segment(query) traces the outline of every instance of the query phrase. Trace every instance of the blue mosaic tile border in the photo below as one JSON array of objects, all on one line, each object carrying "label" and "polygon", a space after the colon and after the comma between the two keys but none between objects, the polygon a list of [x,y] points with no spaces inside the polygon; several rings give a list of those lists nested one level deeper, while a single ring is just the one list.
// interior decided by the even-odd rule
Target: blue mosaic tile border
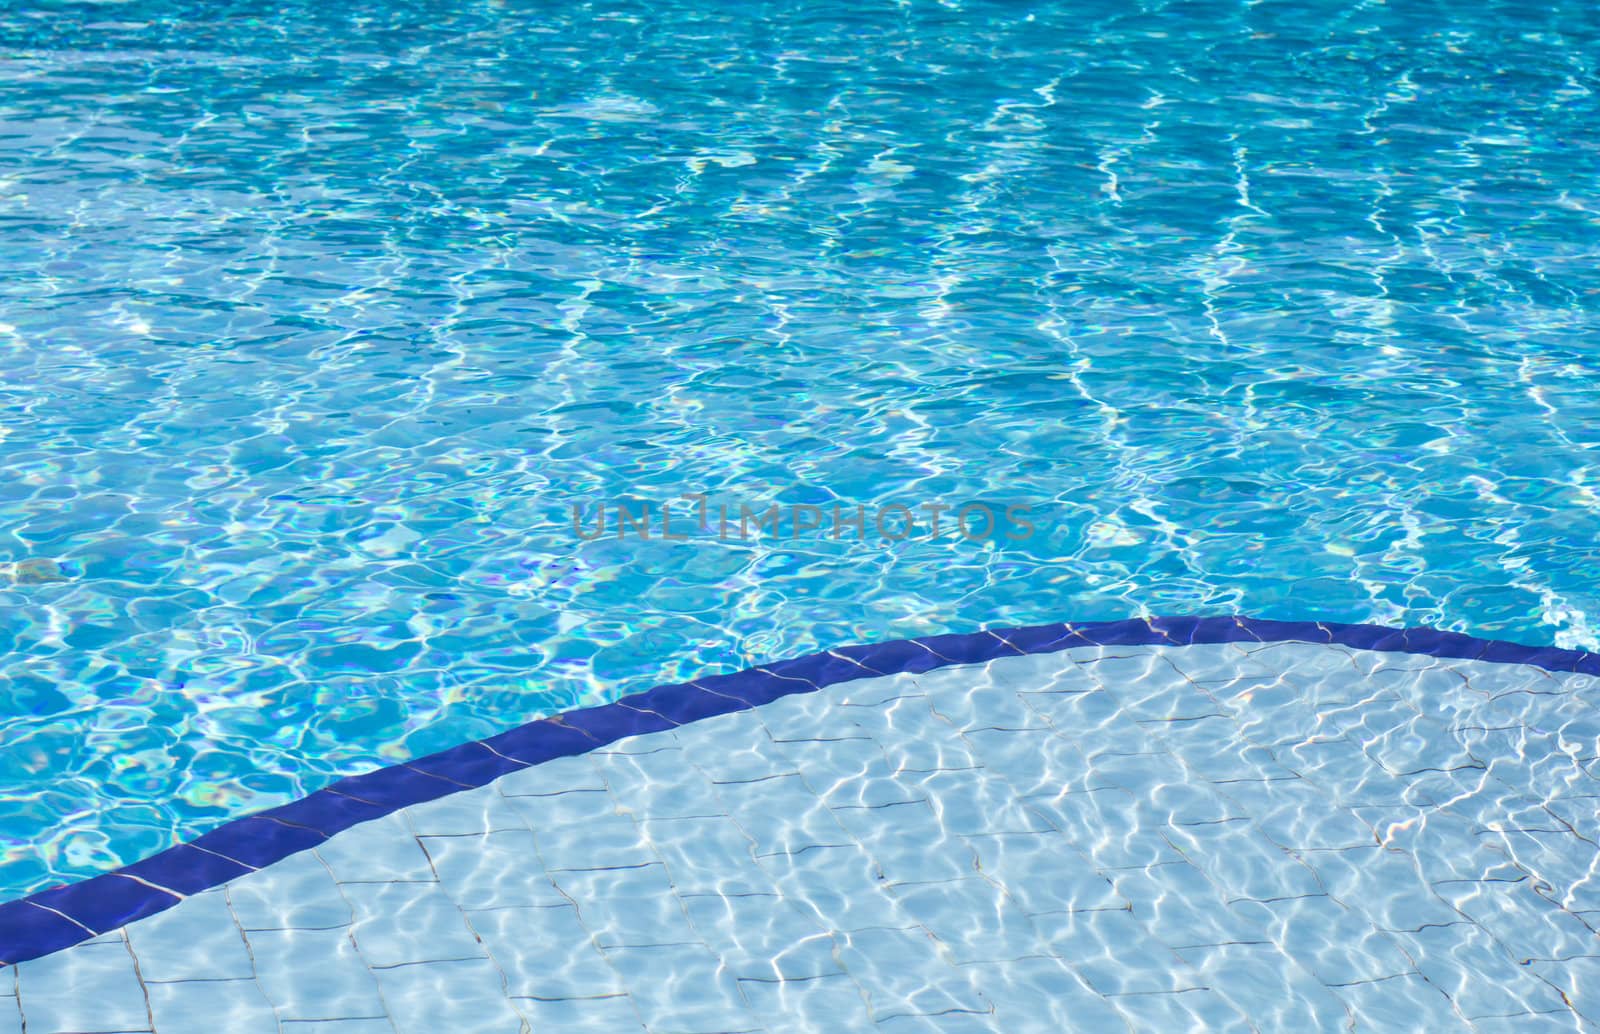
[{"label": "blue mosaic tile border", "polygon": [[1140,619],[999,629],[847,647],[685,683],[660,686],[615,702],[540,719],[495,736],[334,783],[297,801],[226,823],[214,831],[115,871],[0,905],[0,967],[42,957],[169,908],[182,899],[314,847],[343,830],[409,806],[487,784],[505,774],[557,758],[585,753],[626,737],[660,731],[843,682],[1083,647],[1302,642],[1466,660],[1526,664],[1552,671],[1600,675],[1600,655],[1480,639],[1427,628],[1398,629],[1378,626],[1211,617]]}]

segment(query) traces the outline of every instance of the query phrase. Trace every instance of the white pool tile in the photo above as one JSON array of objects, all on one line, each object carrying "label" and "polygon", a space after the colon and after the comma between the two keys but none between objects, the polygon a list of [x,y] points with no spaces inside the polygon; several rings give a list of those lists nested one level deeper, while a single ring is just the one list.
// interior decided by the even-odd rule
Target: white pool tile
[{"label": "white pool tile", "polygon": [[1317,875],[1329,895],[1366,916],[1377,928],[1385,930],[1411,930],[1430,925],[1439,926],[1460,922],[1463,918],[1436,893],[1413,858],[1407,854],[1373,845],[1350,849],[1302,852],[1300,856]]},{"label": "white pool tile", "polygon": [[[961,744],[959,730],[950,722],[934,713],[929,697],[923,695],[895,698],[877,706],[841,706],[837,714],[849,726],[858,729],[885,750],[891,747],[909,747],[918,743],[956,748]],[[970,764],[953,763],[938,767],[970,767]]]},{"label": "white pool tile", "polygon": [[1352,807],[1352,811],[1372,828],[1381,847],[1404,853],[1413,858],[1424,879],[1434,886],[1449,881],[1475,881],[1507,861],[1505,855],[1477,834],[1482,826],[1452,811],[1429,805],[1421,806],[1400,805],[1387,807]]},{"label": "white pool tile", "polygon": [[1192,966],[1200,980],[1233,1005],[1238,1012],[1252,1019],[1260,1031],[1330,1031],[1347,1029],[1350,1019],[1348,1006],[1329,989],[1275,945],[1256,943],[1226,943],[1179,949],[1179,955]]},{"label": "white pool tile", "polygon": [[[817,696],[801,698],[823,712],[815,716],[811,714],[795,714],[778,717],[762,713],[761,718],[770,741],[785,759],[792,757],[789,751],[803,751],[810,744],[831,742],[843,739],[872,740],[868,731],[848,723],[830,724],[834,717],[825,712],[835,706],[825,700],[819,705]],[[778,704],[794,698],[786,698]]]},{"label": "white pool tile", "polygon": [[1416,962],[1416,970],[1452,999],[1459,1011],[1469,1019],[1527,1013],[1548,1012],[1565,1008],[1559,991],[1532,966],[1519,965],[1486,931],[1464,920],[1450,925],[1426,926],[1397,934],[1396,939]]},{"label": "white pool tile", "polygon": [[550,878],[541,873],[541,857],[534,834],[526,830],[502,830],[491,833],[463,836],[420,837],[419,841],[437,874],[440,888],[463,910],[507,906],[561,905],[565,900]]},{"label": "white pool tile", "polygon": [[599,747],[587,755],[592,759],[599,758],[609,755],[643,755],[681,749],[677,741],[676,733],[679,726],[659,732],[626,736]]},{"label": "white pool tile", "polygon": [[1207,986],[1179,991],[1149,994],[1126,995],[1115,998],[1114,1003],[1135,1031],[1188,1031],[1221,1034],[1254,1034],[1258,1029],[1230,1002]]},{"label": "white pool tile", "polygon": [[769,1034],[801,1034],[871,1030],[872,1021],[863,992],[852,978],[841,974],[801,980],[739,980],[739,987],[752,1013],[760,1018]]},{"label": "white pool tile", "polygon": [[41,959],[21,963],[16,967],[18,1000],[28,1034],[119,1034],[152,1030],[148,1004],[137,974],[134,958],[124,943],[85,944]]},{"label": "white pool tile", "polygon": [[507,994],[500,972],[486,959],[463,959],[375,969],[390,1019],[398,1034],[438,1034],[445,1031],[469,1031],[480,1034],[529,1034],[528,1022]]},{"label": "white pool tile", "polygon": [[364,831],[370,826],[371,835],[356,837],[336,837],[316,848],[315,853],[329,869],[338,883],[368,882],[433,881],[436,876],[425,853],[415,838],[415,831],[406,813],[396,813],[363,826]]},{"label": "white pool tile", "polygon": [[1279,744],[1271,748],[1281,763],[1301,777],[1320,787],[1328,787],[1331,798],[1345,807],[1390,806],[1403,803],[1405,786],[1387,773],[1375,769],[1372,759],[1362,752],[1359,742],[1328,731],[1302,741]]},{"label": "white pool tile", "polygon": [[1375,846],[1374,831],[1350,809],[1332,801],[1310,781],[1296,777],[1287,780],[1240,781],[1217,786],[1218,792],[1237,802],[1267,839],[1278,846],[1302,854],[1311,851],[1334,851]]},{"label": "white pool tile", "polygon": [[1402,776],[1428,771],[1479,767],[1478,762],[1455,738],[1446,724],[1426,715],[1415,715],[1375,730],[1363,728],[1360,737],[1369,756],[1391,774]]},{"label": "white pool tile", "polygon": [[0,973],[0,1031],[107,1031],[184,1031],[214,1015],[231,1031],[324,1034],[451,1030],[707,1032],[741,1030],[1026,1031],[1423,1029],[1600,1030],[1593,1001],[1600,907],[1593,837],[1600,829],[1600,720],[1581,680],[1508,666],[1384,656],[1309,644],[1117,648],[1001,660],[833,687],[541,765],[353,829],[285,861],[106,937]]},{"label": "white pool tile", "polygon": [[1018,694],[1018,699],[1030,710],[1042,718],[1053,731],[1072,742],[1110,748],[1124,741],[1130,750],[1138,750],[1145,737],[1137,723],[1123,713],[1121,700],[1109,690],[1097,688],[1089,692],[1063,694],[1026,692]]},{"label": "white pool tile", "polygon": [[926,696],[916,681],[921,677],[913,673],[901,673],[887,676],[867,677],[828,688],[827,692],[839,704],[850,707],[881,707],[904,698]]},{"label": "white pool tile", "polygon": [[[943,879],[953,879],[971,868],[971,860],[960,848],[960,842],[944,835],[926,800],[892,800],[878,805],[846,805],[829,808],[838,824],[876,859],[891,880],[940,877],[933,869],[944,869]],[[894,876],[894,870],[910,868],[908,876]],[[933,839],[921,843],[923,831],[933,835]],[[916,843],[918,850],[909,850]]]},{"label": "white pool tile", "polygon": [[717,783],[754,782],[778,776],[798,774],[799,768],[791,759],[783,755],[779,747],[756,728],[753,736],[738,737],[719,747],[701,746],[683,751],[684,758],[707,780]]},{"label": "white pool tile", "polygon": [[[962,738],[962,732],[956,723],[933,709],[933,701],[927,696],[903,696],[880,707],[840,707],[840,717],[869,736],[895,768],[929,771],[939,768],[972,768],[978,761]],[[1007,698],[1017,698],[1008,690]]]},{"label": "white pool tile", "polygon": [[[1554,695],[1563,691],[1562,676],[1521,665],[1496,665],[1476,664],[1469,661],[1456,660],[1446,662],[1442,665],[1458,672],[1475,691],[1493,697],[1503,694],[1525,694]],[[1521,701],[1523,705],[1533,701]]]},{"label": "white pool tile", "polygon": [[417,837],[484,835],[497,832],[526,832],[528,828],[522,812],[498,793],[456,793],[406,809],[405,817]]},{"label": "white pool tile", "polygon": [[1404,974],[1387,979],[1335,987],[1331,989],[1346,1005],[1354,1018],[1356,1031],[1385,1032],[1412,1031],[1423,1034],[1439,1031],[1470,1030],[1470,1026],[1440,989],[1418,974]]},{"label": "white pool tile", "polygon": [[835,728],[833,724],[844,686],[825,691],[810,693],[800,693],[780,698],[754,710],[751,714],[766,730],[770,739],[776,742],[795,742],[863,736],[859,730]]},{"label": "white pool tile", "polygon": [[[1592,840],[1600,839],[1600,793],[1589,794],[1590,787],[1583,786],[1584,795],[1563,796],[1574,788],[1564,785],[1556,796],[1544,799],[1543,806],[1561,822],[1585,838]],[[1600,791],[1598,782],[1595,790]]]},{"label": "white pool tile", "polygon": [[844,846],[854,842],[831,812],[796,775],[750,784],[720,785],[718,791],[728,814],[754,843],[757,857],[779,853],[795,853],[814,848]]},{"label": "white pool tile", "polygon": [[1363,744],[1388,730],[1399,727],[1422,716],[1417,710],[1393,692],[1368,686],[1361,686],[1362,694],[1349,700],[1318,707],[1317,711],[1323,731],[1330,735],[1339,735]]},{"label": "white pool tile", "polygon": [[890,888],[902,910],[941,941],[951,960],[957,963],[1000,962],[1049,953],[1023,909],[1001,886],[979,875],[959,880],[931,883],[899,884]]},{"label": "white pool tile", "polygon": [[[1174,840],[1175,831],[1251,821],[1249,809],[1239,801],[1222,791],[1227,787],[1238,787],[1237,783],[1217,784],[1197,779],[1187,781],[1155,784],[1144,790],[1135,790],[1134,813],[1141,823],[1161,831],[1161,835],[1169,840]],[[1125,763],[1134,759],[1121,755],[1118,760]],[[1152,759],[1152,764],[1159,766],[1161,758]]]},{"label": "white pool tile", "polygon": [[466,918],[477,936],[482,940],[494,964],[504,976],[510,997],[539,999],[598,997],[624,993],[620,979],[601,953],[589,928],[582,921],[575,906],[567,905],[555,907],[518,907],[469,912]]},{"label": "white pool tile", "polygon": [[278,1018],[256,982],[247,980],[208,980],[146,984],[156,1032],[224,1031],[228,1034],[279,1034]]},{"label": "white pool tile", "polygon": [[1054,693],[1082,693],[1097,688],[1098,684],[1091,675],[1087,664],[1074,659],[1080,655],[1074,650],[1003,658],[992,663],[995,678],[1013,686],[1039,692]]},{"label": "white pool tile", "polygon": [[1591,722],[1595,719],[1594,690],[1570,694],[1557,691],[1542,693],[1513,692],[1491,696],[1487,701],[1468,712],[1451,716],[1455,726],[1478,725],[1492,728],[1517,725],[1529,728],[1536,733],[1559,730],[1572,721]]},{"label": "white pool tile", "polygon": [[1211,656],[1219,657],[1231,656],[1231,650],[1243,653],[1250,663],[1261,665],[1271,671],[1295,670],[1321,674],[1327,672],[1341,673],[1354,671],[1354,658],[1360,652],[1337,644],[1321,645],[1290,641],[1255,642],[1246,640],[1223,644],[1199,644],[1184,648],[1175,662],[1180,664],[1193,658]]},{"label": "white pool tile", "polygon": [[878,1021],[874,1029],[885,1034],[1006,1034],[996,1023],[992,1013],[979,1013],[962,1010],[950,1010],[935,1015],[900,1013]]},{"label": "white pool tile", "polygon": [[1463,729],[1455,733],[1474,758],[1484,763],[1488,775],[1536,800],[1559,798],[1588,802],[1567,820],[1580,825],[1580,831],[1591,837],[1600,831],[1600,810],[1592,801],[1600,792],[1600,782],[1584,768],[1584,759],[1600,755],[1600,746],[1574,743],[1555,733],[1540,733],[1521,727],[1514,729]]},{"label": "white pool tile", "polygon": [[246,942],[221,888],[189,897],[181,907],[175,907],[126,928],[134,956],[139,959],[142,980],[154,981],[253,979],[254,970]]},{"label": "white pool tile", "polygon": [[497,779],[493,785],[500,794],[507,797],[527,795],[552,795],[576,791],[605,792],[606,786],[588,755],[577,755],[556,758],[531,767],[512,772]]},{"label": "white pool tile", "polygon": [[607,957],[621,976],[646,1028],[655,1034],[705,1034],[756,1031],[761,1022],[749,1012],[733,973],[703,945],[695,944],[620,947],[607,950]]},{"label": "white pool tile", "polygon": [[1512,1016],[1480,1018],[1474,1021],[1472,1027],[1475,1034],[1592,1034],[1595,1025],[1570,1010],[1564,1008],[1556,1012],[1533,1014],[1524,1013]]},{"label": "white pool tile", "polygon": [[523,827],[538,834],[569,827],[581,827],[600,818],[616,818],[614,802],[603,787],[599,789],[581,789],[544,794],[524,793],[505,797],[522,820]]},{"label": "white pool tile", "polygon": [[1042,715],[1022,700],[1016,687],[994,684],[991,675],[975,682],[963,671],[943,669],[918,678],[919,683],[927,694],[934,714],[962,733],[991,729],[1007,730],[1044,729],[1050,727]]},{"label": "white pool tile", "polygon": [[1277,899],[1319,894],[1324,892],[1314,872],[1290,852],[1272,842],[1245,818],[1234,818],[1221,821],[1203,821],[1170,826],[1164,835],[1184,856],[1199,868],[1231,899]]},{"label": "white pool tile", "polygon": [[1552,828],[1530,829],[1505,829],[1485,835],[1485,839],[1494,842],[1517,867],[1528,872],[1534,880],[1561,889],[1553,895],[1553,900],[1564,909],[1575,912],[1600,909],[1600,851],[1595,850],[1594,843],[1546,818],[1530,819]]},{"label": "white pool tile", "polygon": [[857,844],[834,848],[813,848],[800,853],[763,856],[759,861],[781,894],[791,902],[808,911],[827,929],[845,931],[884,926],[908,926],[913,923],[888,891],[884,874],[869,854]]},{"label": "white pool tile", "polygon": [[[1375,690],[1394,695],[1416,710],[1453,722],[1457,715],[1481,712],[1488,695],[1476,689],[1460,672],[1442,667],[1435,662],[1424,668],[1387,668],[1366,676],[1365,682]],[[1433,659],[1423,657],[1416,659],[1428,661]]]},{"label": "white pool tile", "polygon": [[1234,901],[1230,907],[1254,926],[1261,928],[1282,951],[1293,953],[1300,965],[1328,986],[1386,979],[1413,970],[1413,962],[1395,936],[1380,930],[1363,915],[1328,895],[1316,895],[1265,901]]},{"label": "white pool tile", "polygon": [[1024,798],[1022,804],[1043,818],[1078,851],[1084,852],[1097,868],[1113,869],[1155,865],[1182,859],[1180,854],[1161,833],[1160,826],[1142,823],[1136,810],[1137,800],[1130,791],[1117,787],[1096,790],[1081,790]]},{"label": "white pool tile", "polygon": [[1140,802],[1154,802],[1165,816],[1156,821],[1214,821],[1221,817],[1208,811],[1172,810],[1165,806],[1167,800],[1176,797],[1204,799],[1214,805],[1223,799],[1210,788],[1197,782],[1180,760],[1151,740],[1147,730],[1132,725],[1134,736],[1129,742],[1108,742],[1085,746],[1085,770],[1083,776],[1063,790],[1120,788],[1133,793]]},{"label": "white pool tile", "polygon": [[1600,1027],[1600,955],[1592,954],[1560,962],[1550,961],[1536,961],[1529,964],[1530,971],[1560,990],[1570,1002],[1574,1011],[1592,1026]]},{"label": "white pool tile", "polygon": [[536,828],[534,835],[538,858],[550,873],[566,870],[634,866],[653,864],[659,860],[639,824],[628,815],[601,814],[584,824]]},{"label": "white pool tile", "polygon": [[1164,653],[1153,651],[1142,657],[1105,660],[1083,667],[1090,678],[1118,698],[1127,717],[1136,721],[1149,720],[1166,721],[1197,718],[1219,713],[1220,706],[1215,698],[1171,663]]},{"label": "white pool tile", "polygon": [[756,860],[754,842],[734,824],[721,817],[643,820],[640,825],[653,853],[665,864],[674,887],[682,894],[722,893],[727,894],[767,893],[775,891],[771,878]]},{"label": "white pool tile", "polygon": [[1600,954],[1600,938],[1579,919],[1539,893],[1530,881],[1445,881],[1435,885],[1436,892],[1450,905],[1491,934],[1520,962],[1533,959],[1561,961]]},{"label": "white pool tile", "polygon": [[861,846],[871,858],[887,883],[955,879],[977,874],[977,860],[967,839],[950,833],[941,826],[932,808],[925,799],[875,808],[833,808],[834,818]]},{"label": "white pool tile", "polygon": [[589,756],[597,774],[601,777],[620,808],[631,811],[663,787],[688,787],[703,792],[709,780],[690,763],[690,755],[680,748],[665,743],[662,748],[654,751],[633,754],[597,752]]},{"label": "white pool tile", "polygon": [[435,884],[418,883],[352,884],[344,887],[358,919],[350,931],[363,958],[373,967],[483,957],[486,952],[469,927],[460,907]]},{"label": "white pool tile", "polygon": [[1402,675],[1438,667],[1439,661],[1430,655],[1388,651],[1356,651],[1351,651],[1352,663],[1358,672],[1369,679],[1386,674]]},{"label": "white pool tile", "polygon": [[646,946],[694,942],[698,939],[686,916],[664,865],[657,863],[640,867],[594,870],[569,870],[554,874],[563,895],[576,905],[579,917],[601,949],[623,946]]},{"label": "white pool tile", "polygon": [[597,998],[544,1000],[540,999],[515,999],[514,1003],[521,1014],[527,1018],[534,1034],[549,1032],[580,1034],[637,1034],[645,1029],[632,1000],[626,995]]},{"label": "white pool tile", "polygon": [[1209,691],[1220,707],[1238,726],[1242,735],[1251,742],[1270,747],[1301,741],[1327,731],[1315,702],[1306,698],[1303,686],[1282,678],[1267,680],[1254,679],[1213,686]]},{"label": "white pool tile", "polygon": [[911,797],[927,800],[943,829],[958,836],[986,833],[1043,832],[1051,829],[1048,820],[1024,806],[1011,787],[1001,780],[987,778],[988,769],[950,770],[921,773],[900,772],[895,777]]},{"label": "white pool tile", "polygon": [[[873,732],[874,739],[894,773],[966,769],[978,768],[981,763],[967,742],[952,728],[937,728],[927,731],[913,728],[904,732]],[[935,723],[943,724],[941,719],[933,719]]]},{"label": "white pool tile", "polygon": [[1298,646],[1269,646],[1248,650],[1236,644],[1200,644],[1169,651],[1171,664],[1192,682],[1203,685],[1246,678],[1270,678],[1288,667],[1311,674],[1354,672],[1350,656],[1342,651],[1315,651],[1308,655]]},{"label": "white pool tile", "polygon": [[1053,832],[1040,833],[983,834],[962,838],[972,850],[980,873],[994,885],[1003,888],[1016,907],[1029,914],[1104,908],[1127,908],[1129,903],[1115,892],[1111,880],[1068,840]]},{"label": "white pool tile", "polygon": [[1127,1030],[1125,1018],[1110,1001],[1097,993],[1060,960],[1052,958],[1024,958],[1002,963],[980,963],[962,967],[969,978],[985,991],[985,995],[994,1004],[993,1025],[1004,1034],[1035,1032],[1041,1034],[1070,1031],[1122,1032]]},{"label": "white pool tile", "polygon": [[279,930],[254,932],[249,935],[258,986],[283,1020],[338,1020],[356,1018],[381,1018],[387,1015],[375,980],[369,968],[371,961],[360,954],[347,929],[326,930]]},{"label": "white pool tile", "polygon": [[353,920],[352,913],[329,869],[313,851],[293,856],[267,868],[230,882],[226,888],[229,904],[241,928],[247,931],[271,929],[330,929],[348,927]]},{"label": "white pool tile", "polygon": [[699,937],[739,979],[802,980],[843,972],[834,955],[834,940],[812,914],[802,911],[777,894],[771,895],[692,895],[681,898],[685,912]]},{"label": "white pool tile", "polygon": [[1230,718],[1213,715],[1190,720],[1144,724],[1154,743],[1181,763],[1196,778],[1215,783],[1258,780],[1281,781],[1295,778],[1295,773],[1280,762],[1272,749],[1250,741]]},{"label": "white pool tile", "polygon": [[838,937],[838,958],[848,974],[865,990],[871,1015],[877,1022],[900,1015],[934,1015],[951,1011],[967,1011],[988,1014],[993,1005],[978,986],[975,970],[955,966],[941,944],[924,928],[915,926],[906,929],[872,928],[853,931]]},{"label": "white pool tile", "polygon": [[829,806],[886,804],[906,800],[903,790],[893,780],[894,770],[874,739],[843,739],[788,746],[794,761],[789,767],[812,793]]},{"label": "white pool tile", "polygon": [[[1143,929],[1154,932],[1163,944],[1179,950],[1190,946],[1269,941],[1268,933],[1258,923],[1226,906],[1226,898],[1218,887],[1190,863],[1182,860],[1150,866],[1115,870],[1107,874],[1118,899],[1126,901],[1133,917],[1137,919]],[[1041,916],[1035,923],[1042,926],[1049,919]]]},{"label": "white pool tile", "polygon": [[1065,962],[1097,992],[1107,996],[1174,992],[1204,986],[1200,978],[1176,953],[1156,939],[1155,934],[1126,910],[1094,910],[1063,913],[1051,913],[1033,917],[1033,922],[1054,957]]},{"label": "white pool tile", "polygon": [[719,753],[731,747],[737,750],[763,747],[771,741],[762,734],[762,725],[749,710],[739,710],[713,716],[670,730],[671,742],[694,758],[699,758],[707,752]]},{"label": "white pool tile", "polygon": [[974,757],[985,770],[985,778],[1007,786],[1020,797],[1056,789],[1065,773],[1081,771],[1085,760],[1080,750],[1049,728],[1036,727],[1027,729],[972,729],[961,734]]},{"label": "white pool tile", "polygon": [[725,808],[715,792],[716,788],[702,777],[653,786],[648,797],[633,797],[623,799],[608,795],[610,802],[607,807],[618,817],[641,821],[653,819],[721,817],[725,814]]}]

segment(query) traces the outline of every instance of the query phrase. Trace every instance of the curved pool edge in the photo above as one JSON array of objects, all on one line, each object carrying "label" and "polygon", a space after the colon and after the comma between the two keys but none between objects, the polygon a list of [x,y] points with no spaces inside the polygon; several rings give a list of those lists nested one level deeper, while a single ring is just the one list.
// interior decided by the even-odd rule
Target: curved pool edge
[{"label": "curved pool edge", "polygon": [[290,803],[229,821],[207,834],[111,872],[0,904],[0,967],[41,958],[168,909],[186,898],[313,848],[354,825],[457,792],[482,787],[504,775],[559,758],[587,753],[628,737],[660,731],[858,679],[922,673],[945,667],[1068,649],[1299,642],[1463,660],[1527,665],[1555,672],[1600,675],[1600,656],[1550,647],[1534,647],[1430,629],[1322,622],[1291,622],[1224,616],[1200,618],[1147,618],[992,629],[844,647],[682,683],[663,685],[607,703],[532,721],[507,732],[337,782]]}]

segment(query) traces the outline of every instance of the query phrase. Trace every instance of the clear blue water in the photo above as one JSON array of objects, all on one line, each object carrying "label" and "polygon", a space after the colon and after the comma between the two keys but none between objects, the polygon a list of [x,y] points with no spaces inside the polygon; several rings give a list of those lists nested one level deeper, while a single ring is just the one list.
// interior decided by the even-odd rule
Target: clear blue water
[{"label": "clear blue water", "polygon": [[[1600,314],[1597,20],[1587,5],[843,3],[130,3],[12,5],[0,13],[0,813],[0,899],[105,868],[352,773],[658,682],[834,645],[1002,623],[1220,611],[1430,625],[1531,642],[1596,646],[1593,544],[1600,536],[1596,314]],[[570,508],[670,500],[686,492],[723,505],[1026,505],[1036,532],[1025,538],[780,536],[748,541],[581,538]]]}]

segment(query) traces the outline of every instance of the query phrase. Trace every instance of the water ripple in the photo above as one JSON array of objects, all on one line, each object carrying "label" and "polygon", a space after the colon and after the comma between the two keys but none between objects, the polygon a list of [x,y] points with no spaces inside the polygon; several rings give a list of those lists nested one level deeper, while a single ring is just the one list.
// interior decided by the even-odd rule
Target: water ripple
[{"label": "water ripple", "polygon": [[[638,686],[826,646],[1000,623],[1182,611],[1423,623],[1524,640],[1595,648],[1597,601],[1583,546],[1597,537],[1594,207],[1595,32],[1578,8],[1047,4],[667,6],[606,2],[532,13],[499,4],[285,4],[271,14],[162,0],[115,12],[79,3],[0,13],[0,295],[0,743],[0,898],[92,872],[348,774]],[[1027,539],[581,541],[569,508],[686,494],[734,505],[1028,504],[1038,531]]]}]

